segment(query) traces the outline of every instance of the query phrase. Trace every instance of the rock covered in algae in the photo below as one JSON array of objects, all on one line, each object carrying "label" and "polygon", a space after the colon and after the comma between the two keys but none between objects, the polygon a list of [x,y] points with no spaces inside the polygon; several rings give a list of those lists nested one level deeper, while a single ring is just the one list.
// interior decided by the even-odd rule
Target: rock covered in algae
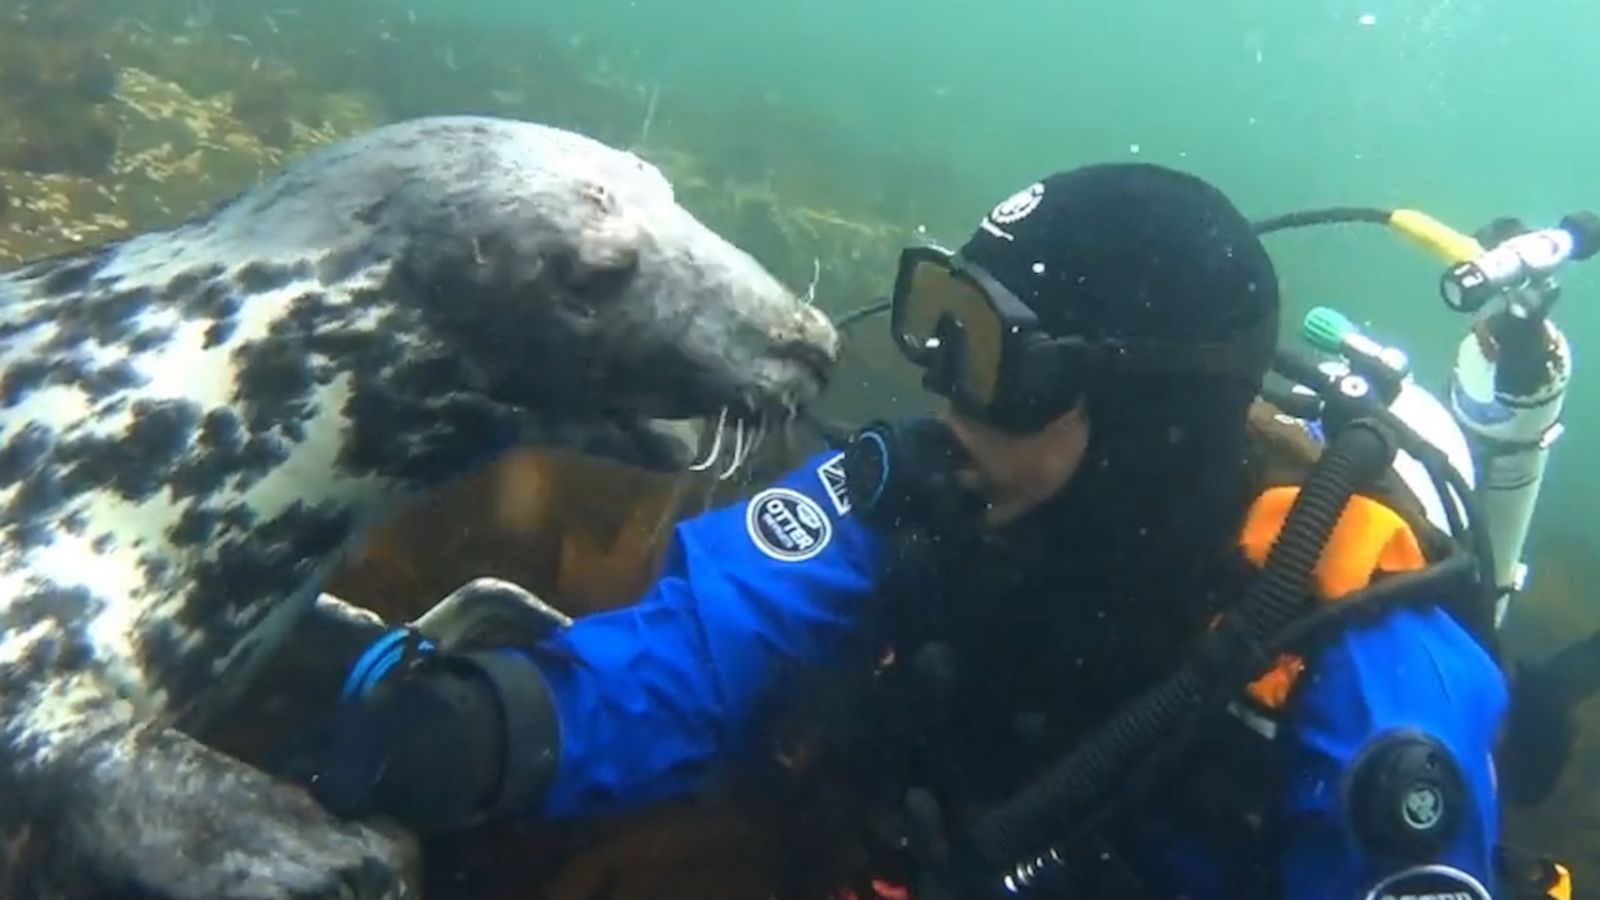
[{"label": "rock covered in algae", "polygon": [[66,173],[92,177],[103,172],[116,150],[117,130],[103,107],[112,99],[118,70],[76,3],[64,2],[58,5],[0,8],[0,168],[36,173]]},{"label": "rock covered in algae", "polygon": [[0,167],[0,191],[10,199],[0,218],[0,265],[11,266],[24,260],[115,239],[129,234],[169,226],[261,180],[307,149],[371,127],[376,122],[356,105],[326,107],[341,114],[340,119],[309,124],[291,120],[287,126],[287,146],[271,145],[235,115],[233,96],[194,97],[175,84],[138,69],[121,69],[111,102],[103,112],[117,133],[116,150],[103,171],[93,176],[63,172],[40,173]]}]

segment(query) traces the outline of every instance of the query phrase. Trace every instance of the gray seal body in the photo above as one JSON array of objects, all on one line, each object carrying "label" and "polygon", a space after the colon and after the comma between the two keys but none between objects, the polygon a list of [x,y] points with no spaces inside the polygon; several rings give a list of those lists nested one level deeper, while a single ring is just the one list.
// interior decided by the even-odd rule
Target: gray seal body
[{"label": "gray seal body", "polygon": [[0,759],[0,895],[11,897],[311,898],[409,896],[407,840],[330,818],[304,794],[197,741],[317,600],[317,586],[363,529],[413,493],[470,471],[518,442],[583,447],[637,433],[645,419],[715,416],[753,424],[787,416],[817,394],[837,354],[837,335],[825,318],[676,203],[669,183],[646,161],[575,134],[526,122],[446,116],[394,124],[313,153],[262,184],[173,229],[46,260],[0,275]]}]

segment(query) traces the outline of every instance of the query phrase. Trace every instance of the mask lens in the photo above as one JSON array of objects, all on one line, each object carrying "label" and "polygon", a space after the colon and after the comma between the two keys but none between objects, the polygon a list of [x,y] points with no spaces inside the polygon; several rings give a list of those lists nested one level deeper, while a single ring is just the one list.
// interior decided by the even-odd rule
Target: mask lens
[{"label": "mask lens", "polygon": [[943,259],[921,258],[906,261],[895,296],[892,315],[896,338],[908,359],[931,370],[943,370],[954,364],[956,371],[946,371],[946,379],[965,400],[987,406],[993,402],[999,381],[1002,352],[1002,323],[991,301],[977,284],[952,272]]}]

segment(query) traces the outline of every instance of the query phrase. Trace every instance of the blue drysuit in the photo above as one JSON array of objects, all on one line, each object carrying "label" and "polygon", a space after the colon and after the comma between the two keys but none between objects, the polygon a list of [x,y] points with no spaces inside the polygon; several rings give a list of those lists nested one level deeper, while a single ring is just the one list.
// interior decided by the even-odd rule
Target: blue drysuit
[{"label": "blue drysuit", "polygon": [[[751,499],[683,522],[676,529],[662,577],[637,605],[586,617],[548,639],[534,656],[555,697],[561,733],[560,767],[542,813],[555,819],[629,810],[689,793],[723,761],[752,749],[760,712],[798,666],[839,660],[853,629],[872,600],[882,539],[848,514],[836,452],[820,454]],[[1503,678],[1493,661],[1453,618],[1433,605],[1400,608],[1372,623],[1354,624],[1325,649],[1302,678],[1280,729],[1288,768],[1282,810],[1289,833],[1278,880],[1298,900],[1361,898],[1390,871],[1363,855],[1348,822],[1341,791],[1351,763],[1373,739],[1397,727],[1421,730],[1446,746],[1464,777],[1472,805],[1452,842],[1435,860],[1492,886],[1491,861],[1499,831],[1490,753],[1507,699]],[[1191,897],[1230,897],[1229,886],[1208,884],[1200,866],[1186,888]],[[1181,847],[1167,854],[1181,870]]]}]

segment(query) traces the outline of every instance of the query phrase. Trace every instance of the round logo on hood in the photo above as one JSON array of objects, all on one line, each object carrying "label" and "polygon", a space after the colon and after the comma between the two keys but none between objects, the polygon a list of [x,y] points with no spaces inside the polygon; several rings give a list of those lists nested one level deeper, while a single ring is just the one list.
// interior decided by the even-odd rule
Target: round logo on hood
[{"label": "round logo on hood", "polygon": [[994,223],[1002,225],[1014,223],[1026,217],[1036,210],[1042,201],[1045,188],[1042,182],[1035,183],[1014,194],[999,204],[991,211],[990,218]]}]

